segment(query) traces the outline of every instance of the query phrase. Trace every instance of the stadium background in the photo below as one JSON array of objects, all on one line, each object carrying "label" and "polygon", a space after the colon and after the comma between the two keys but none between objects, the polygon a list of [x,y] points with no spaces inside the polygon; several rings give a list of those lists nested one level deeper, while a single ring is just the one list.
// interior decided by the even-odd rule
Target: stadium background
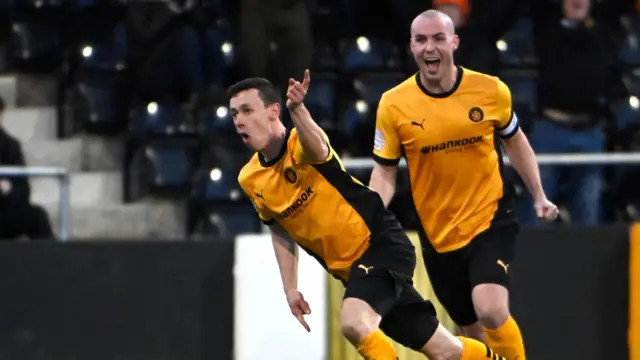
[{"label": "stadium background", "polygon": [[[249,72],[241,60],[240,34],[243,5],[252,1],[216,1],[6,0],[0,2],[0,94],[6,103],[1,126],[21,142],[27,166],[64,168],[70,175],[70,242],[4,242],[0,256],[3,320],[0,326],[0,359],[297,359],[330,354],[332,359],[350,359],[354,353],[335,333],[335,303],[341,293],[335,284],[312,268],[301,279],[319,306],[311,323],[327,332],[307,339],[287,312],[274,272],[275,264],[264,239],[262,227],[236,183],[236,173],[249,155],[237,138],[226,108],[225,87]],[[514,272],[518,284],[514,293],[514,312],[521,317],[532,359],[638,359],[639,354],[627,355],[627,344],[640,344],[640,312],[628,310],[639,303],[637,238],[630,242],[627,227],[638,218],[638,166],[608,166],[603,202],[604,224],[590,229],[564,224],[552,229],[528,229],[523,233]],[[432,6],[429,1],[307,1],[273,1],[285,7],[301,6],[310,24],[289,24],[284,15],[278,34],[311,24],[309,42],[249,49],[250,57],[275,60],[263,75],[279,81],[284,65],[278,55],[284,47],[284,59],[308,48],[313,81],[307,105],[345,158],[370,157],[376,103],[382,93],[416,70],[405,48],[409,21],[419,12]],[[495,40],[485,34],[461,33],[463,43],[490,42],[491,53],[473,52],[471,58],[488,58],[478,68],[500,75],[512,90],[516,109],[526,132],[536,115],[536,56],[533,44],[535,15],[528,3],[489,1],[472,9],[505,28]],[[609,102],[608,151],[638,152],[637,74],[640,19],[631,1],[595,1],[594,17],[612,29],[628,94]],[[59,185],[55,178],[30,177],[30,201],[45,208],[57,234],[61,234]],[[401,176],[401,185],[392,206],[409,232],[415,228],[415,215],[408,211],[406,176]],[[415,277],[422,293],[429,295],[428,279],[419,266]],[[366,181],[369,171],[360,168],[353,173]]]}]

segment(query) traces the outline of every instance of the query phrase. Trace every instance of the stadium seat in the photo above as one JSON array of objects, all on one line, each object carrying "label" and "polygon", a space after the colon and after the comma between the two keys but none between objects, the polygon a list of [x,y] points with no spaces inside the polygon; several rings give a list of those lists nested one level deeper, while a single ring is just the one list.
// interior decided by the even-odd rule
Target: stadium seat
[{"label": "stadium seat", "polygon": [[337,63],[337,56],[336,51],[331,45],[324,43],[316,43],[314,45],[312,63],[312,69],[318,69],[322,71],[332,71],[336,69]]},{"label": "stadium seat", "polygon": [[200,212],[195,220],[194,227],[189,237],[194,240],[223,239],[233,240],[236,236],[245,233],[260,233],[261,223],[252,206],[244,204],[240,206],[227,206],[217,207]]},{"label": "stadium seat", "polygon": [[612,107],[616,122],[616,126],[619,131],[623,132],[627,129],[636,127],[640,126],[640,101],[637,97],[633,96],[631,98],[619,101],[613,104],[612,103]]},{"label": "stadium seat", "polygon": [[186,114],[179,106],[171,105],[164,105],[151,102],[146,107],[134,109],[131,116],[130,130],[133,135],[166,135],[191,133],[195,130],[191,123],[187,121],[188,119]]},{"label": "stadium seat", "polygon": [[220,203],[227,202],[236,202],[243,198],[244,194],[237,181],[238,171],[235,167],[228,168],[224,167],[222,168],[216,167],[214,168],[200,169],[195,178],[195,191],[200,199],[206,202]]},{"label": "stadium seat", "polygon": [[370,110],[368,105],[366,101],[360,99],[352,103],[344,110],[342,118],[342,128],[344,132],[347,137],[356,137],[356,130],[359,124],[367,120],[368,114]]},{"label": "stadium seat", "polygon": [[376,103],[379,101],[383,93],[399,84],[407,78],[404,74],[393,74],[379,73],[381,74],[372,73],[370,74],[365,74],[358,77],[354,80],[354,86],[359,96],[369,104]]},{"label": "stadium seat", "polygon": [[124,24],[120,23],[111,26],[103,26],[92,29],[80,35],[79,62],[79,67],[84,70],[118,71],[124,69],[126,65],[126,32]]},{"label": "stadium seat", "polygon": [[63,7],[65,3],[64,0],[11,0],[13,9],[20,10],[24,9],[26,10],[31,9],[35,10],[52,9],[59,8]]},{"label": "stadium seat", "polygon": [[499,50],[499,54],[500,60],[504,65],[513,66],[532,64],[536,61],[534,45],[533,44],[533,20],[526,18],[518,20],[512,28],[498,41],[497,46]]},{"label": "stadium seat", "polygon": [[121,6],[125,4],[125,0],[75,0],[75,5],[77,9],[81,10],[98,9],[103,10],[108,7],[113,8]]},{"label": "stadium seat", "polygon": [[136,199],[149,195],[169,196],[184,195],[188,194],[194,173],[197,143],[193,141],[174,140],[168,141],[164,140],[146,143],[138,146],[135,150],[129,162],[127,180],[129,184],[127,197],[129,200]]},{"label": "stadium seat", "polygon": [[74,114],[74,122],[85,130],[90,132],[99,133],[115,133],[123,129],[127,119],[124,102],[125,100],[122,96],[122,85],[116,81],[83,80],[74,84],[72,91],[71,107]]},{"label": "stadium seat", "polygon": [[310,86],[309,91],[305,99],[305,103],[317,122],[335,122],[336,88],[338,79],[336,75],[330,74],[312,74],[312,86]]},{"label": "stadium seat", "polygon": [[375,117],[377,108],[377,104],[368,104],[363,100],[357,100],[348,106],[344,112],[342,126],[344,137],[349,139],[344,146],[346,150],[352,157],[369,157],[371,154],[373,143],[375,127]]},{"label": "stadium seat", "polygon": [[389,40],[369,39],[365,37],[359,37],[356,39],[345,41],[341,44],[343,57],[341,65],[342,70],[347,71],[399,69],[402,65],[402,61],[399,48]]},{"label": "stadium seat", "polygon": [[21,68],[39,72],[47,72],[59,67],[62,53],[59,35],[60,31],[54,26],[46,24],[42,24],[22,22],[15,22],[11,24],[11,32],[12,56],[17,66]]},{"label": "stadium seat", "polygon": [[536,78],[533,73],[516,71],[518,72],[513,72],[503,73],[501,78],[507,86],[508,85],[511,91],[513,103],[520,103],[529,105],[533,109],[537,105],[536,84]]},{"label": "stadium seat", "polygon": [[233,65],[235,51],[231,26],[226,20],[218,20],[214,27],[207,29],[205,33],[203,50],[205,61],[206,83],[209,85],[216,85],[220,86],[224,84],[230,79],[229,74]]},{"label": "stadium seat", "polygon": [[640,15],[631,13],[622,17],[621,19],[626,35],[618,54],[620,61],[624,64],[631,66],[636,66],[640,65]]},{"label": "stadium seat", "polygon": [[235,136],[236,132],[233,120],[227,106],[219,103],[218,105],[208,106],[198,111],[198,129],[200,134],[206,136],[218,135],[225,136]]}]

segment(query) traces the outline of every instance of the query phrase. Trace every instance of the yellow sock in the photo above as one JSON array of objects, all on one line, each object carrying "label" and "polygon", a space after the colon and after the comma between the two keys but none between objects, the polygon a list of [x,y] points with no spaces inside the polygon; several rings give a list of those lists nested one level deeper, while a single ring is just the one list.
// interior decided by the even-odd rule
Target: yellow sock
[{"label": "yellow sock", "polygon": [[483,360],[487,359],[494,360],[504,360],[506,359],[497,354],[487,345],[474,339],[463,337],[457,337],[462,341],[463,345],[463,349],[462,356],[459,360]]},{"label": "yellow sock", "polygon": [[489,346],[499,354],[503,356],[508,360],[526,360],[523,341],[520,330],[515,320],[511,316],[509,319],[500,327],[496,329],[490,329],[484,328]]},{"label": "yellow sock", "polygon": [[366,360],[397,360],[397,354],[395,349],[392,344],[386,336],[381,330],[376,330],[365,337],[357,346],[358,353]]}]

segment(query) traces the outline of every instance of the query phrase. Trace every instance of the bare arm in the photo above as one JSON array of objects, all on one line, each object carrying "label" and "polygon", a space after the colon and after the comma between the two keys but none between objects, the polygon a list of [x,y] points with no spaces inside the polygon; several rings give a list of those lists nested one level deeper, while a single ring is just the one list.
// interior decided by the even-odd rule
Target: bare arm
[{"label": "bare arm", "polygon": [[278,223],[276,223],[270,226],[273,245],[281,276],[285,294],[288,294],[290,291],[297,290],[298,272],[298,247],[295,242]]},{"label": "bare arm", "polygon": [[292,79],[289,80],[289,86],[287,94],[287,106],[290,112],[294,125],[297,130],[300,143],[307,157],[314,162],[324,161],[329,155],[329,148],[323,130],[316,124],[311,115],[302,102],[307,92],[310,81],[310,77],[309,70],[306,70],[302,84]]},{"label": "bare arm", "polygon": [[398,167],[396,166],[385,166],[378,164],[376,164],[373,169],[369,183],[369,187],[378,193],[387,207],[394,196]]},{"label": "bare arm", "polygon": [[520,128],[512,137],[503,140],[509,158],[513,166],[525,183],[534,199],[535,200],[541,200],[546,198],[541,183],[539,169],[535,155],[525,135]]}]

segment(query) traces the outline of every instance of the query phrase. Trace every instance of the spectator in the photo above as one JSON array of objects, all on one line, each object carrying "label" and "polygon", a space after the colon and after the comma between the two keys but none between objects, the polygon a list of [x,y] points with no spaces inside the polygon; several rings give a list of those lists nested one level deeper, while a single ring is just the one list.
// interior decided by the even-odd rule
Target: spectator
[{"label": "spectator", "polygon": [[497,75],[498,65],[498,52],[495,44],[498,39],[508,30],[515,20],[523,2],[508,0],[433,0],[433,8],[444,12],[452,18],[456,27],[456,31],[462,40],[455,54],[457,63],[470,69],[490,74]]},{"label": "spectator", "polygon": [[[281,89],[286,89],[289,78],[299,78],[304,74],[304,70],[310,66],[313,48],[311,31],[310,14],[305,0],[241,0],[240,19],[240,47],[242,67],[245,77],[265,77],[274,79],[274,83]],[[277,45],[277,49],[273,64],[269,64],[270,54],[270,48],[272,41]]]},{"label": "spectator", "polygon": [[[0,239],[14,239],[26,235],[29,239],[38,240],[53,239],[53,233],[48,215],[43,208],[30,203],[30,189],[27,177],[12,177],[8,178],[0,178]],[[0,166],[26,166],[20,143],[0,126]],[[0,122],[4,113],[5,105],[4,100],[0,97]]]},{"label": "spectator", "polygon": [[166,103],[195,105],[205,89],[203,64],[200,45],[195,27],[190,23],[195,1],[153,0],[155,1],[134,1],[127,3],[126,20],[129,37],[128,51],[134,106],[152,101]]},{"label": "spectator", "polygon": [[[605,151],[605,132],[606,105],[614,96],[614,90],[621,79],[617,72],[617,60],[608,31],[591,17],[590,0],[563,0],[560,16],[547,16],[536,20],[538,26],[536,45],[539,61],[538,107],[540,115],[534,123],[530,139],[536,153],[597,153]],[[549,166],[541,166],[541,175],[544,188],[551,199],[557,198],[561,190],[566,190],[572,222],[583,225],[597,224],[601,219],[601,195],[603,188],[603,172],[601,166],[588,166],[565,168]],[[530,198],[523,201],[523,223],[531,224],[536,222]],[[548,10],[539,13],[550,14]],[[544,2],[535,2],[539,5]]]}]

